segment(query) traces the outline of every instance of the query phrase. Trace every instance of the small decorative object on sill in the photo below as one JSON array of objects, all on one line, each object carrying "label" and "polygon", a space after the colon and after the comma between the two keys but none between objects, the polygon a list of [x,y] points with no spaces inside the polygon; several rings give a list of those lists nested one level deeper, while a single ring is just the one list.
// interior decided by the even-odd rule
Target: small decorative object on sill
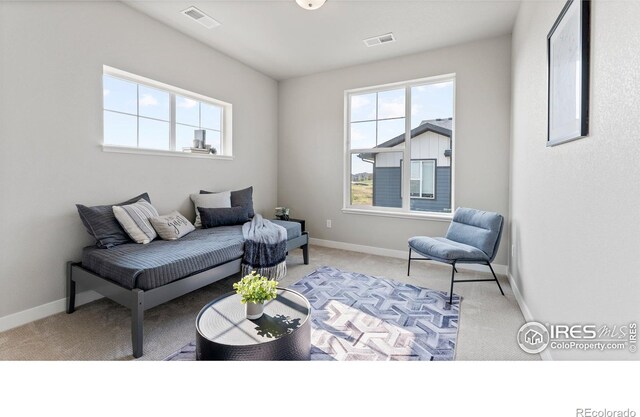
[{"label": "small decorative object on sill", "polygon": [[192,147],[183,147],[183,152],[198,154],[209,154],[209,150],[208,149],[204,149]]},{"label": "small decorative object on sill", "polygon": [[277,297],[277,289],[278,281],[271,280],[252,271],[251,274],[246,275],[239,281],[233,284],[233,287],[241,297],[241,301],[245,306],[245,314],[247,319],[252,320],[256,320],[262,316],[264,308],[264,303]]},{"label": "small decorative object on sill", "polygon": [[280,220],[289,220],[289,217],[290,209],[286,207],[276,207],[275,210],[275,217]]},{"label": "small decorative object on sill", "polygon": [[200,142],[198,147],[204,149],[206,148],[206,131],[203,129],[198,129],[194,130],[194,148],[196,141]]},{"label": "small decorative object on sill", "polygon": [[217,154],[217,149],[215,147],[211,147],[210,151],[212,155],[213,153],[214,155]]}]

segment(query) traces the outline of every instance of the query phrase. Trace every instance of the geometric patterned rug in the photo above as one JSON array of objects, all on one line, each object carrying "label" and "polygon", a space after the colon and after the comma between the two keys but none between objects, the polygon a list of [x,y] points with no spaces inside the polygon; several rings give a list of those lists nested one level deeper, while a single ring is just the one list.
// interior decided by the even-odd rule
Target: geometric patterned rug
[{"label": "geometric patterned rug", "polygon": [[[309,301],[312,307],[311,320],[311,360],[367,361],[390,360],[454,360],[459,317],[460,296],[453,295],[453,305],[448,303],[448,293],[423,288],[383,278],[348,272],[326,266],[318,269],[289,287],[303,294]],[[170,356],[165,360],[195,360],[195,344],[193,342]]]},{"label": "geometric patterned rug", "polygon": [[448,294],[390,280],[344,271],[330,267],[322,267],[289,287],[304,295],[312,305],[312,360],[450,360],[454,359],[459,313],[459,297],[454,295],[454,305],[448,303]]}]

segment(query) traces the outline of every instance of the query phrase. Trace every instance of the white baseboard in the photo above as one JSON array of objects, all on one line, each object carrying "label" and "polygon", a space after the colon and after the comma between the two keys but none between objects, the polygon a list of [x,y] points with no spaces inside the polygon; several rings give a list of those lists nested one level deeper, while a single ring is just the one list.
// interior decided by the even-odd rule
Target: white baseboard
[{"label": "white baseboard", "polygon": [[[351,251],[375,255],[404,259],[408,259],[408,250],[396,250],[342,242],[326,240],[314,238],[310,238],[309,242],[311,245]],[[488,268],[484,265],[476,264],[460,264],[455,266],[459,269],[462,269],[483,272],[489,272]],[[491,264],[497,274],[507,275],[507,266],[499,264]],[[442,266],[444,264],[434,261],[423,261]]]},{"label": "white baseboard", "polygon": [[[515,298],[521,311],[522,311],[524,317],[527,322],[536,321],[529,309],[513,277],[510,273],[506,273]],[[545,350],[540,353],[541,359],[548,361],[553,360],[552,356],[549,350]]]},{"label": "white baseboard", "polygon": [[[0,332],[8,330],[49,316],[66,311],[66,298],[64,298],[29,309],[6,316],[0,318]],[[94,291],[87,291],[76,294],[76,306],[85,304],[103,297],[103,296]]]}]

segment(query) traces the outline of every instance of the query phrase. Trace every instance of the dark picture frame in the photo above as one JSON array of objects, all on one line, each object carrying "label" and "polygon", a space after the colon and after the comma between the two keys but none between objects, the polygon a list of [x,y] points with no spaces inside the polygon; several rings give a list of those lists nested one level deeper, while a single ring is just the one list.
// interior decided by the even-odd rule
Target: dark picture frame
[{"label": "dark picture frame", "polygon": [[547,146],[552,146],[586,137],[589,129],[589,79],[590,53],[590,16],[591,4],[590,0],[568,0],[547,36],[548,98],[548,107]]}]

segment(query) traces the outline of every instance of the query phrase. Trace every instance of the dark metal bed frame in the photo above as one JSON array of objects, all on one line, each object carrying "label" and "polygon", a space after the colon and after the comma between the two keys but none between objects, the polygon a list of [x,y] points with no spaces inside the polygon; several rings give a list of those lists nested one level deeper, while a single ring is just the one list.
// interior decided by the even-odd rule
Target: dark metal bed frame
[{"label": "dark metal bed frame", "polygon": [[[131,326],[133,355],[136,359],[143,355],[143,325],[144,311],[152,308],[239,272],[241,268],[241,259],[239,258],[222,264],[201,272],[169,283],[150,290],[128,289],[108,279],[102,277],[82,267],[80,262],[67,262],[67,313],[71,315],[75,310],[76,284],[81,284],[83,289],[87,290],[91,289],[131,310]],[[304,264],[309,265],[308,240],[308,232],[303,232],[301,236],[287,241],[287,252],[297,248],[302,248]]]}]

